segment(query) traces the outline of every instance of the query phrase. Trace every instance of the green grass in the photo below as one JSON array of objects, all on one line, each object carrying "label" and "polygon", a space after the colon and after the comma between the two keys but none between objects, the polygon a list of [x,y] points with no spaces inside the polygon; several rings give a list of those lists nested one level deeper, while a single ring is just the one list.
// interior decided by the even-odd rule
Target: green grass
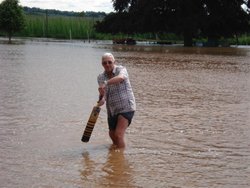
[{"label": "green grass", "polygon": [[241,35],[238,40],[239,44],[242,45],[250,45],[250,34],[243,34],[245,35]]}]

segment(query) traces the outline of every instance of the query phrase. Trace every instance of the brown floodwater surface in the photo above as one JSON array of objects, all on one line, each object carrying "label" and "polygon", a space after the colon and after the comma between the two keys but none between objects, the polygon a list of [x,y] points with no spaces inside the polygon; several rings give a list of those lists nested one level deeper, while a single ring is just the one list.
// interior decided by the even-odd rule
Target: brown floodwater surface
[{"label": "brown floodwater surface", "polygon": [[[178,46],[161,46],[137,45],[133,46],[113,45],[109,42],[84,43],[80,41],[58,41],[20,40],[11,45],[0,43],[0,185],[7,188],[20,187],[141,187],[173,187],[194,188],[199,187],[246,188],[250,186],[250,48],[244,47],[218,48],[186,48]],[[82,143],[80,139],[91,111],[98,98],[97,83],[96,76],[103,71],[100,61],[102,53],[111,51],[115,56],[118,63],[127,67],[136,99],[137,109],[133,122],[127,130],[126,137],[127,148],[123,151],[112,149],[108,133],[105,105],[103,107],[89,143]]]}]

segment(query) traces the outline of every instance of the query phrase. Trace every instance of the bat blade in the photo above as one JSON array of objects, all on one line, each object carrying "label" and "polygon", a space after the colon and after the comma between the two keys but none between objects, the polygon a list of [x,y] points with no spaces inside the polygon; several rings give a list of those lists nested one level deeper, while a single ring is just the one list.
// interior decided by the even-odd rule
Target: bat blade
[{"label": "bat blade", "polygon": [[90,138],[95,125],[99,115],[101,108],[98,106],[94,106],[96,107],[93,107],[92,111],[88,120],[87,124],[83,133],[81,141],[84,142],[88,142]]}]

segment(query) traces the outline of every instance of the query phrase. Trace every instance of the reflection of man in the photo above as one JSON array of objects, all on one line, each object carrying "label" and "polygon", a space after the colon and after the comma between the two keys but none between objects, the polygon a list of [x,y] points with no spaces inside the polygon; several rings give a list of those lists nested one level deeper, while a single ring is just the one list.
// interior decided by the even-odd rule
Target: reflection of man
[{"label": "reflection of man", "polygon": [[128,160],[127,160],[125,155],[124,155],[123,151],[118,152],[115,150],[111,149],[109,153],[108,152],[108,157],[106,163],[104,164],[103,171],[106,172],[105,175],[102,180],[102,184],[107,184],[112,186],[109,187],[134,187],[133,183],[133,172],[130,165]]},{"label": "reflection of man", "polygon": [[102,99],[98,104],[103,105],[106,100],[107,114],[108,114],[109,134],[112,140],[114,145],[118,148],[125,148],[124,135],[127,128],[130,124],[132,120],[136,107],[135,100],[131,85],[129,79],[127,71],[125,67],[115,64],[114,56],[110,53],[105,53],[102,57],[102,65],[104,68],[104,72],[98,76],[99,93]]},{"label": "reflection of man", "polygon": [[134,187],[133,182],[134,173],[129,163],[124,154],[123,150],[114,150],[111,146],[108,151],[107,155],[102,155],[108,150],[102,151],[98,151],[101,153],[94,153],[84,152],[83,155],[82,165],[83,169],[81,171],[81,178],[83,185],[82,187],[104,187],[108,185],[108,187]]}]

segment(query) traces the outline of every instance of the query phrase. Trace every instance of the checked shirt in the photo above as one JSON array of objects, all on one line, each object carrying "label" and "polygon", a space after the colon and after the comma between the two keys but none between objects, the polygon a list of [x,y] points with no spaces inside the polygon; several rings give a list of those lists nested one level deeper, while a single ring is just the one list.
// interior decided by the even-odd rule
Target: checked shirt
[{"label": "checked shirt", "polygon": [[[121,82],[117,84],[115,84],[109,85],[105,87],[105,98],[106,102],[107,112],[109,116],[113,116],[119,113],[134,111],[136,110],[135,98],[132,89],[129,79],[129,77],[126,68],[120,65],[115,65],[114,69],[113,70],[113,76],[122,75],[123,75],[125,79]],[[99,85],[103,84],[105,80],[109,80],[108,76],[105,71],[99,75],[97,79]]]}]

